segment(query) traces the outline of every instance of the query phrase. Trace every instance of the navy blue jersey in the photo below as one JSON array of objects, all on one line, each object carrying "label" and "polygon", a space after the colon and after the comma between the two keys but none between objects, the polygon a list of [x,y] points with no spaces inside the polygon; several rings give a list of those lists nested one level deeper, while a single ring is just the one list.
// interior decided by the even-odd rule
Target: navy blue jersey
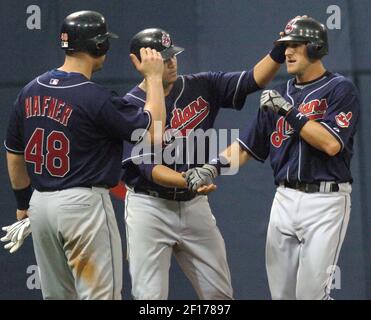
[{"label": "navy blue jersey", "polygon": [[[242,108],[245,102],[246,95],[260,89],[255,82],[253,75],[253,71],[245,72],[216,73],[208,72],[189,75],[179,76],[170,94],[166,96],[165,101],[167,112],[167,119],[164,137],[163,154],[173,149],[173,142],[172,138],[177,137],[177,141],[182,143],[182,149],[179,153],[183,155],[182,159],[171,164],[161,163],[176,171],[181,172],[185,171],[192,167],[204,165],[205,161],[201,163],[197,163],[197,149],[195,143],[193,151],[186,146],[187,136],[192,130],[201,129],[206,130],[213,127],[215,120],[220,108],[233,108],[238,110]],[[129,187],[136,187],[163,192],[171,192],[176,190],[172,188],[166,188],[158,185],[151,181],[151,176],[152,170],[154,165],[142,164],[136,165],[132,162],[134,157],[129,145],[128,147],[125,143],[123,161],[123,180]],[[135,104],[139,107],[143,107],[147,94],[136,85],[124,98],[128,103]],[[203,144],[203,153],[208,157],[208,141]],[[189,154],[193,154],[193,162],[189,158]]]},{"label": "navy blue jersey", "polygon": [[56,70],[52,70],[38,77],[23,88],[16,100],[10,116],[5,145],[8,152],[24,154],[32,184],[37,190],[59,190],[79,186],[105,185],[109,187],[118,183],[122,157],[122,139],[130,140],[132,131],[139,128],[147,128],[150,124],[150,114],[136,107],[104,88],[89,80],[79,73],[68,73]]},{"label": "navy blue jersey", "polygon": [[350,80],[339,74],[327,72],[324,76],[317,80],[304,85],[297,85],[294,78],[275,88],[283,97],[309,119],[318,122],[336,138],[341,146],[341,150],[337,155],[332,157],[310,145],[300,137],[283,117],[269,110],[266,112],[259,110],[254,120],[249,123],[247,127],[242,133],[239,140],[240,146],[247,151],[256,159],[263,162],[269,156],[275,179],[276,184],[285,181],[300,181],[309,183],[323,181],[352,182],[350,167],[350,162],[353,152],[353,141],[360,110],[358,94],[356,88]]}]

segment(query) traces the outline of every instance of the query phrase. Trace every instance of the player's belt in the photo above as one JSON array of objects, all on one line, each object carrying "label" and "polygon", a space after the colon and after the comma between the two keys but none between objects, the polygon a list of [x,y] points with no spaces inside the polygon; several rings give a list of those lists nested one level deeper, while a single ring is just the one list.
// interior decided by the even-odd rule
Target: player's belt
[{"label": "player's belt", "polygon": [[80,186],[75,186],[67,188],[54,188],[40,187],[36,188],[37,191],[42,192],[52,192],[64,190],[72,188],[88,188],[92,189],[93,187],[98,188],[103,188],[107,189],[111,188],[107,185],[94,185],[90,186],[82,185]]},{"label": "player's belt", "polygon": [[179,201],[187,201],[191,200],[195,198],[196,194],[186,191],[182,192],[160,192],[152,190],[142,189],[143,188],[134,187],[133,190],[136,193],[144,194],[168,200]]},{"label": "player's belt", "polygon": [[292,181],[290,182],[286,181],[279,184],[282,186],[286,186],[284,187],[295,189],[304,192],[308,193],[325,192],[338,192],[339,190],[339,184],[335,182],[326,181],[310,183],[307,183],[299,181]]}]

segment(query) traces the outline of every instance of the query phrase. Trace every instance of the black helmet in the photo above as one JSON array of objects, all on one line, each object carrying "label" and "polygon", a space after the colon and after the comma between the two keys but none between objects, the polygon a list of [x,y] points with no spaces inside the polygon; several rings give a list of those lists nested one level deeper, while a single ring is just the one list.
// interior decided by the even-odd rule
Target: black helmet
[{"label": "black helmet", "polygon": [[136,34],[132,39],[130,45],[130,52],[136,55],[139,60],[140,58],[140,49],[144,47],[148,47],[156,50],[161,53],[164,60],[166,60],[177,54],[181,53],[185,49],[180,47],[174,46],[171,39],[169,34],[164,30],[157,28],[148,28],[150,29],[145,29]]},{"label": "black helmet", "polygon": [[284,36],[276,41],[276,43],[283,42],[293,41],[298,42],[303,42],[307,43],[307,52],[309,59],[315,60],[317,59],[321,59],[323,56],[328,54],[328,43],[327,32],[325,26],[314,19],[307,17],[301,18],[296,18],[289,21],[285,28],[284,32]]},{"label": "black helmet", "polygon": [[109,50],[109,38],[119,38],[116,34],[107,31],[105,19],[102,14],[94,11],[79,11],[71,14],[66,17],[61,28],[61,32],[60,36],[61,42],[61,48],[68,52],[86,52],[96,57],[104,55]]}]

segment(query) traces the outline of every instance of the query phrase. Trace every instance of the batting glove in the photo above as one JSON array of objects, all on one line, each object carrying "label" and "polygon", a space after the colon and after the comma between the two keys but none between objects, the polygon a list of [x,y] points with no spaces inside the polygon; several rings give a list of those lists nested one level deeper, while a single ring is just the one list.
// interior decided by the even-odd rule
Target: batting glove
[{"label": "batting glove", "polygon": [[8,242],[9,241],[4,247],[5,249],[9,250],[10,253],[13,253],[19,249],[22,245],[26,237],[31,233],[30,222],[29,217],[24,219],[16,222],[9,226],[2,227],[2,230],[6,232],[6,235],[0,239],[0,241],[4,242]]},{"label": "batting glove", "polygon": [[188,170],[185,174],[185,178],[187,182],[188,189],[193,192],[197,192],[197,191],[201,186],[213,184],[213,180],[218,176],[218,172],[216,167],[210,164],[206,164],[202,166],[204,167],[198,167],[191,169]]},{"label": "batting glove", "polygon": [[293,106],[289,103],[275,90],[264,90],[262,93],[260,101],[260,107],[263,111],[267,111],[269,109],[276,113],[281,114],[279,115],[285,116],[292,110]]}]

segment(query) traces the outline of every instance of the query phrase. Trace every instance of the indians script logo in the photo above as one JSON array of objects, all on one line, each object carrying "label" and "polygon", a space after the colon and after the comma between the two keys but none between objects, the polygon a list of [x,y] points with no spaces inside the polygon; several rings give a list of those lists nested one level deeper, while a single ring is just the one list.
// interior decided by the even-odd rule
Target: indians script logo
[{"label": "indians script logo", "polygon": [[[306,103],[302,103],[299,107],[298,110],[301,114],[305,116],[310,120],[319,120],[323,118],[327,110],[328,106],[327,100],[325,99],[318,100],[317,98]],[[279,148],[284,140],[288,139],[293,132],[294,131],[290,124],[285,121],[284,117],[280,117],[276,124],[276,130],[271,135],[270,140],[271,138],[271,143],[274,147]]]},{"label": "indians script logo", "polygon": [[346,115],[344,112],[341,112],[335,117],[337,125],[340,127],[344,128],[348,128],[350,124],[350,120],[352,117],[352,112],[348,112]]},{"label": "indians script logo", "polygon": [[281,116],[278,120],[276,124],[276,131],[273,132],[270,137],[271,143],[274,147],[279,148],[284,140],[288,139],[293,132],[294,131],[293,129],[288,122],[285,121],[284,117]]},{"label": "indians script logo", "polygon": [[184,109],[176,108],[173,109],[170,122],[170,128],[165,133],[165,144],[171,144],[176,137],[185,137],[205,119],[208,115],[210,111],[209,103],[200,96],[194,101],[187,105]]},{"label": "indians script logo", "polygon": [[323,119],[325,113],[326,113],[328,106],[327,100],[325,99],[317,100],[319,99],[314,99],[304,104],[303,102],[300,106],[299,105],[298,111],[304,115],[310,120],[316,120]]}]

